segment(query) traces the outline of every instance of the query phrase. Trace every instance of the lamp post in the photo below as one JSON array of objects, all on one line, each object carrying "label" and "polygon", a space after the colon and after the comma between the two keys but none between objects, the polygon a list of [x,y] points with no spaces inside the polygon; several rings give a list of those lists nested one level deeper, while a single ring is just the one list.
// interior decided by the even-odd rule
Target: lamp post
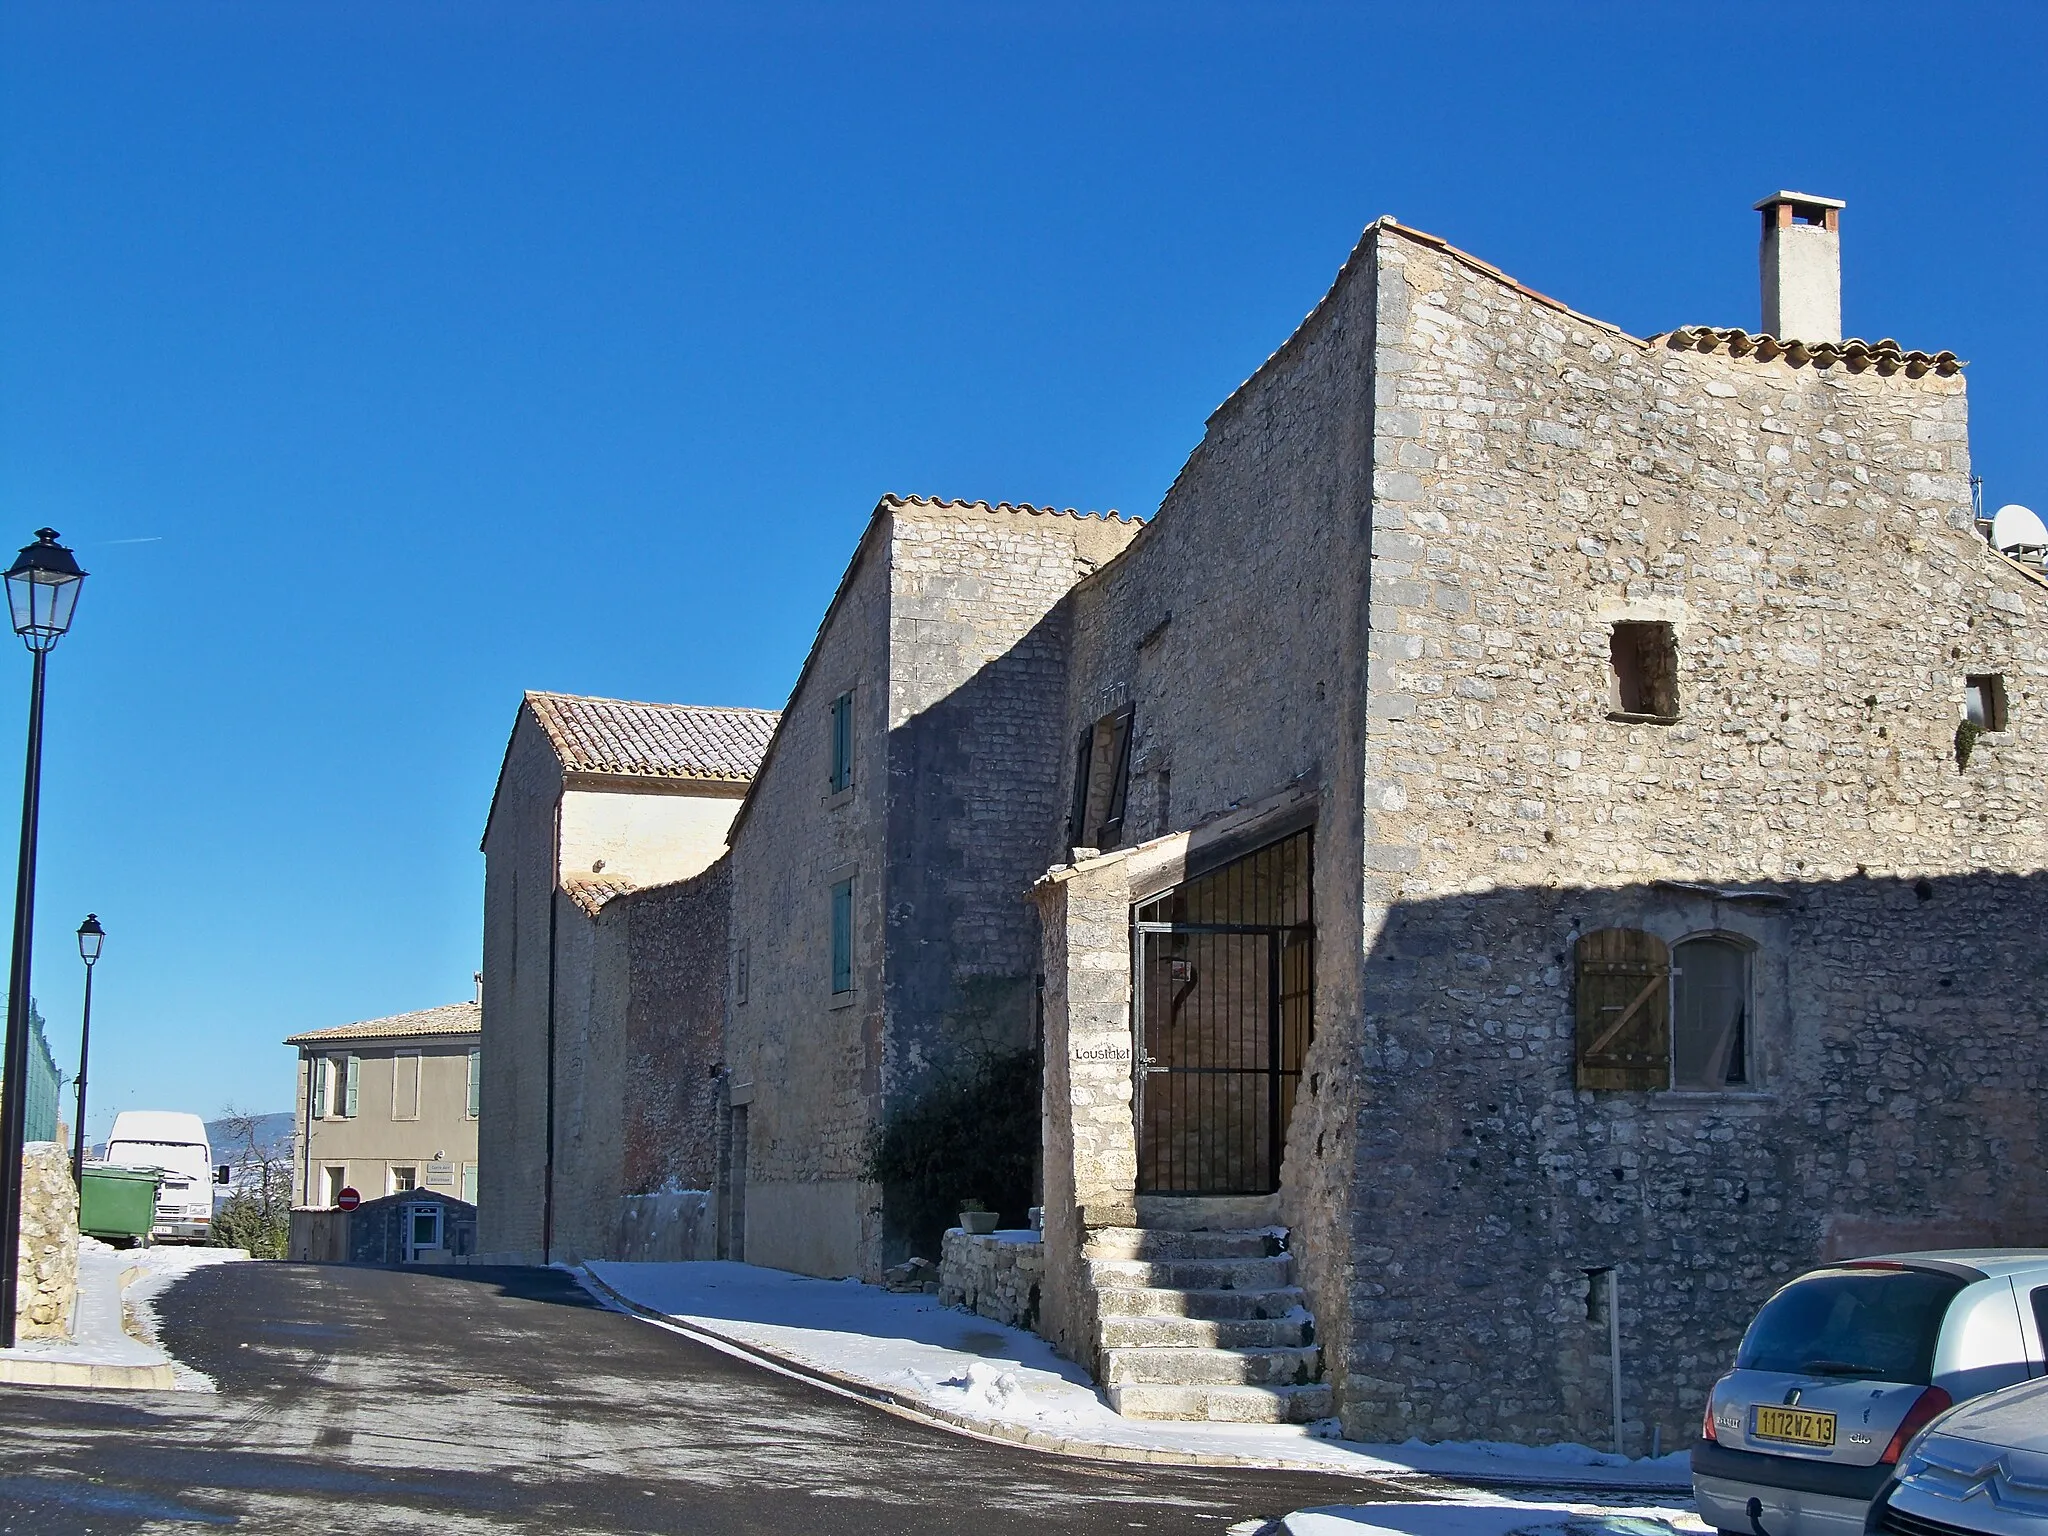
[{"label": "lamp post", "polygon": [[100,955],[104,939],[104,931],[95,914],[89,914],[77,931],[79,951],[86,969],[80,1053],[80,1066],[75,1085],[76,1105],[72,1167],[76,1184],[82,1193],[82,1171],[86,1147],[85,1115],[90,1023],[94,966]]},{"label": "lamp post", "polygon": [[25,1131],[31,955],[40,786],[45,668],[47,654],[69,629],[84,573],[53,529],[38,529],[36,542],[23,548],[4,576],[14,629],[32,652],[33,665],[4,1056],[0,1071],[0,1348],[12,1348],[16,1339],[23,1149]]}]

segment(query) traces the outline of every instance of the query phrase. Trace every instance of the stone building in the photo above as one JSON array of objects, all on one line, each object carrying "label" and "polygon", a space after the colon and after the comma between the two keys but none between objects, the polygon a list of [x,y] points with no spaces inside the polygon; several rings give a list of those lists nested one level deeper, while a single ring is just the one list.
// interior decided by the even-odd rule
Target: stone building
[{"label": "stone building", "polygon": [[481,1150],[477,1195],[480,1252],[528,1261],[601,1257],[696,1257],[712,1235],[710,1195],[717,1169],[727,887],[719,861],[731,823],[777,721],[774,712],[632,702],[529,692],[520,703],[486,824]]},{"label": "stone building", "polygon": [[[1964,379],[1954,356],[1841,338],[1839,202],[1784,192],[1761,203],[1764,332],[1689,325],[1643,339],[1569,309],[1430,235],[1377,220],[1298,331],[1229,398],[1149,522],[890,496],[875,510],[730,832],[724,923],[679,895],[695,975],[723,942],[723,1080],[690,1145],[719,1142],[722,1252],[809,1273],[874,1275],[917,1237],[863,1171],[866,1140],[982,1044],[1043,1041],[1041,1328],[1131,1415],[1303,1419],[1334,1412],[1357,1438],[1609,1439],[1609,1281],[1619,1306],[1624,1444],[1682,1446],[1754,1306],[1787,1275],[1826,1256],[1972,1241],[2044,1242],[2042,1032],[2048,582],[1991,547],[1972,518]],[[533,1190],[536,1118],[506,1082],[507,1162]],[[533,891],[592,873],[556,856],[524,810]],[[492,905],[487,951],[508,978],[509,908]],[[536,735],[527,805],[558,793]],[[523,953],[557,949],[528,916]]]},{"label": "stone building", "polygon": [[[1434,238],[1379,220],[1301,329],[1224,405],[1146,533],[1073,595],[1069,733],[1101,728],[1112,700],[1131,743],[1120,850],[1081,823],[1070,859],[1045,882],[1047,1332],[1115,1385],[1169,1379],[1118,1346],[1137,1310],[1110,1255],[1171,1245],[1145,1226],[1285,1224],[1292,1270],[1314,1319],[1323,1380],[1267,1390],[1275,1415],[1335,1408],[1350,1435],[1607,1440],[1610,1421],[1605,1271],[1618,1283],[1625,1444],[1684,1444],[1753,1307],[1791,1272],[1824,1256],[1965,1241],[2048,1239],[2048,1207],[2026,1171],[2042,1157],[2043,803],[2048,596],[2038,572],[1993,551],[1972,523],[1964,385],[1954,357],[1840,339],[1837,203],[1785,193],[1763,203],[1765,296],[1797,338],[1691,326],[1642,340],[1569,310]],[[1268,1361],[1185,1363],[1179,1380],[1253,1383]],[[1266,1411],[1236,1389],[1179,1405],[1218,1416]],[[1192,1205],[1174,1195],[1258,1194],[1272,1203]]]},{"label": "stone building", "polygon": [[888,496],[876,506],[801,670],[774,738],[732,829],[732,944],[726,1058],[731,1073],[726,1252],[749,1261],[819,1274],[874,1274],[907,1251],[909,1236],[884,1193],[861,1179],[871,1129],[966,1052],[1032,1043],[1038,947],[1024,893],[1045,862],[1063,757],[1068,638],[1061,599],[1134,537],[1135,521],[1017,506]]}]

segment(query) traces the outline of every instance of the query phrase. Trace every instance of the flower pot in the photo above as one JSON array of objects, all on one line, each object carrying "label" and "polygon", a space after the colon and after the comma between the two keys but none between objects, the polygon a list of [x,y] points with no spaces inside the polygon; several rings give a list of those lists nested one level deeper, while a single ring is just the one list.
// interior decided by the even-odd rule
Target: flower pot
[{"label": "flower pot", "polygon": [[985,1235],[993,1233],[996,1229],[1000,1214],[994,1211],[964,1211],[959,1213],[959,1221],[962,1228],[968,1233],[976,1235]]}]

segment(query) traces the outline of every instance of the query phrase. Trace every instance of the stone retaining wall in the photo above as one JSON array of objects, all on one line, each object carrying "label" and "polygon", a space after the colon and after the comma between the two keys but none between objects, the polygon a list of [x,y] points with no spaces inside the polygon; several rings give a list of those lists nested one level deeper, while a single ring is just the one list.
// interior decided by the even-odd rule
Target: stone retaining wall
[{"label": "stone retaining wall", "polygon": [[938,1297],[943,1305],[961,1306],[995,1322],[1028,1330],[1036,1330],[1044,1265],[1044,1244],[1032,1234],[1011,1232],[976,1236],[954,1227],[943,1235]]},{"label": "stone retaining wall", "polygon": [[78,1201],[66,1151],[55,1143],[39,1142],[25,1146],[18,1277],[17,1334],[19,1338],[64,1337],[70,1333],[77,1296],[78,1240]]}]

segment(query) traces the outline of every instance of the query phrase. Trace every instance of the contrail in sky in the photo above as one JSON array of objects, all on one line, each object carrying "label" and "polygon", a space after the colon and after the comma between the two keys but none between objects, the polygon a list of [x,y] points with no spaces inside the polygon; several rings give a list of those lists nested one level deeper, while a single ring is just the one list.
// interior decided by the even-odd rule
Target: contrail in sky
[{"label": "contrail in sky", "polygon": [[163,536],[148,536],[143,537],[119,539],[100,541],[104,545],[124,545],[163,541]]}]

